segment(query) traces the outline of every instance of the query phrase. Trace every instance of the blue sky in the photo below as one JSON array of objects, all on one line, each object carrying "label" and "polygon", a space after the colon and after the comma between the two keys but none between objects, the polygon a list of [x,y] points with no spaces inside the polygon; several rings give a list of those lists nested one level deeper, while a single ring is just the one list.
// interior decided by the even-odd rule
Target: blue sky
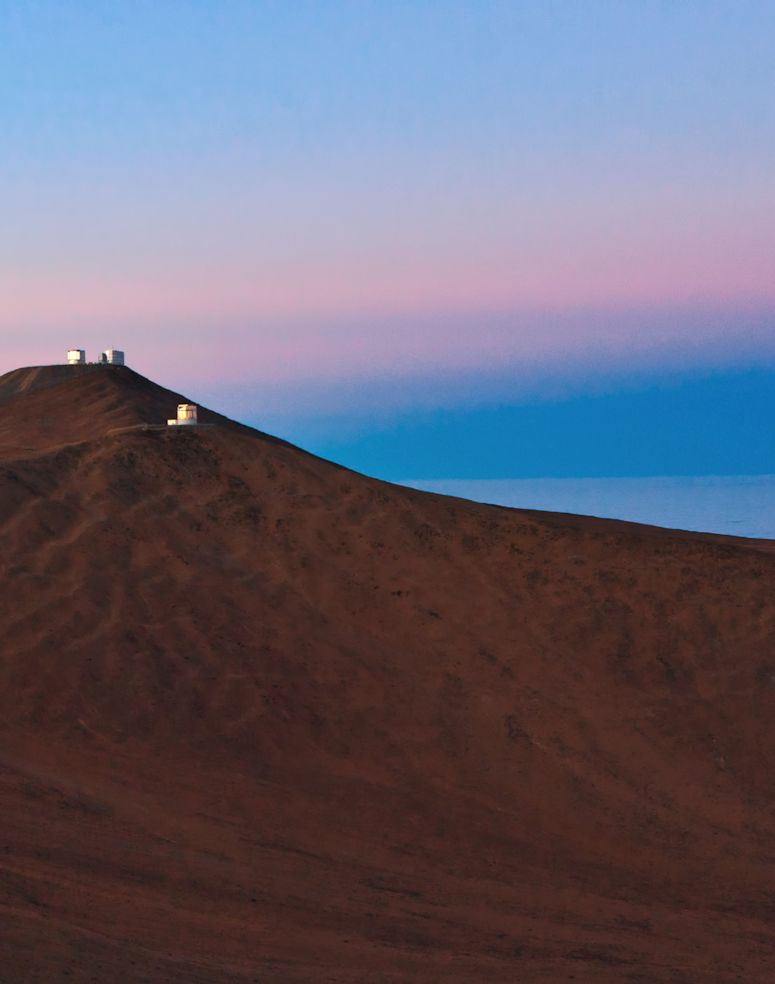
[{"label": "blue sky", "polygon": [[342,421],[338,432],[336,420],[296,422],[288,436],[317,453],[372,475],[392,480],[431,479],[497,479],[551,477],[747,475],[775,473],[775,430],[772,413],[775,367],[764,369],[651,376],[606,387],[605,392],[586,392],[561,398],[469,407],[425,409],[384,421]]},{"label": "blue sky", "polygon": [[[507,0],[268,2],[264,0],[137,0],[130,4],[0,0],[0,354],[1,368],[57,360],[66,347],[120,345],[138,370],[346,462],[389,477],[516,477],[522,474],[662,474],[689,466],[696,471],[774,470],[753,408],[775,362],[775,8],[770,1]],[[602,438],[613,417],[643,436],[635,443]],[[587,452],[581,431],[572,442],[558,440],[584,420],[602,436]],[[737,428],[711,426],[721,391]]]}]

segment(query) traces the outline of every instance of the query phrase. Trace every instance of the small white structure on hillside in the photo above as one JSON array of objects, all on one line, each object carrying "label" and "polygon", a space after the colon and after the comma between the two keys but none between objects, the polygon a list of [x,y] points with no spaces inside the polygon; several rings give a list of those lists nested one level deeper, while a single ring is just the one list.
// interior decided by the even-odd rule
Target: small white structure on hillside
[{"label": "small white structure on hillside", "polygon": [[67,353],[67,364],[72,365],[81,365],[86,363],[86,351],[81,349],[70,349]]},{"label": "small white structure on hillside", "polygon": [[177,406],[177,419],[168,419],[167,426],[190,426],[198,424],[198,408],[196,405],[184,403]]},{"label": "small white structure on hillside", "polygon": [[125,354],[123,351],[114,349],[107,349],[101,354],[100,363],[105,364],[123,366],[125,363]]}]

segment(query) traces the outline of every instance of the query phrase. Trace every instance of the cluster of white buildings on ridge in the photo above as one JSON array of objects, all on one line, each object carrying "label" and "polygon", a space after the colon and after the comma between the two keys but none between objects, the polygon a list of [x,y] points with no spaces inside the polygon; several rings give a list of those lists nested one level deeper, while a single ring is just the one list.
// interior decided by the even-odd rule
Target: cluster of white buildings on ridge
[{"label": "cluster of white buildings on ridge", "polygon": [[[191,404],[186,403],[178,405],[176,418],[167,420],[167,426],[189,426],[198,424],[198,406]],[[123,351],[111,348],[102,352],[96,364],[104,365],[125,366],[125,355]],[[86,351],[82,349],[70,349],[67,353],[67,365],[87,365]]]},{"label": "cluster of white buildings on ridge", "polygon": [[[115,365],[119,365],[123,366],[125,363],[125,355],[123,351],[111,348],[103,351],[97,361],[98,364]],[[86,350],[80,349],[70,349],[67,353],[67,364],[72,365],[81,365],[86,364]]]}]

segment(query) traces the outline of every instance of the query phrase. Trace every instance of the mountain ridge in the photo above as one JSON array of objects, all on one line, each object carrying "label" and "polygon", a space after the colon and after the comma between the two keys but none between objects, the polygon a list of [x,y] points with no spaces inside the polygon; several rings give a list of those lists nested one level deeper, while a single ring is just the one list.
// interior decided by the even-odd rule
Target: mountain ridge
[{"label": "mountain ridge", "polygon": [[180,397],[130,372],[100,368],[46,386],[46,372],[0,379],[15,394],[0,403],[0,627],[0,809],[5,879],[0,884],[7,929],[0,942],[0,960],[11,980],[49,981],[67,969],[72,980],[244,982],[345,981],[595,981],[769,981],[773,822],[775,558],[766,545],[585,518],[498,508],[416,491],[367,478],[216,415],[214,429],[144,430],[134,424],[163,423]]},{"label": "mountain ridge", "polygon": [[[24,447],[23,440],[33,450],[42,447],[55,447],[57,443],[73,443],[98,436],[113,428],[146,424],[164,426],[168,418],[174,417],[177,404],[196,401],[159,385],[129,367],[97,364],[73,366],[56,365],[19,368],[0,376],[0,454]],[[271,442],[286,443],[257,429],[248,427],[206,407],[199,406],[200,422],[252,433]]]}]

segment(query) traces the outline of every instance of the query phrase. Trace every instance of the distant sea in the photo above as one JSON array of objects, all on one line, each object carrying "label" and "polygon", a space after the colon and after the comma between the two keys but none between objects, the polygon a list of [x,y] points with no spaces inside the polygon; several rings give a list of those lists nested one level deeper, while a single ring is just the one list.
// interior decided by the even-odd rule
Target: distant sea
[{"label": "distant sea", "polygon": [[682,530],[712,532],[738,536],[775,539],[775,474],[754,476],[549,479],[408,481],[403,483],[411,487],[505,506],[573,513],[626,520]]}]

